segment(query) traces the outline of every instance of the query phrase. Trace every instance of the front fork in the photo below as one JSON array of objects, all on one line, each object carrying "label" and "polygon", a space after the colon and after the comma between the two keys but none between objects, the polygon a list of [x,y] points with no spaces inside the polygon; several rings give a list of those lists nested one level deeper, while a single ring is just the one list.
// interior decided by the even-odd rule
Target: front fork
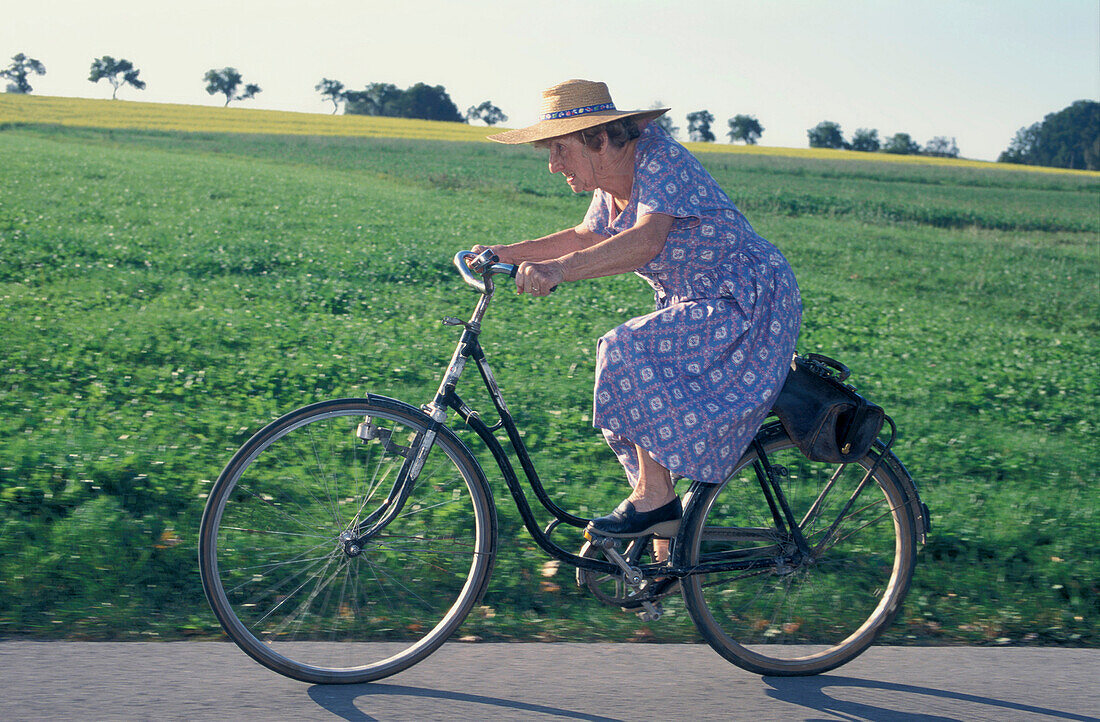
[{"label": "front fork", "polygon": [[403,508],[416,482],[441,427],[447,420],[446,399],[452,394],[463,371],[472,349],[476,348],[480,325],[493,291],[491,279],[487,278],[486,292],[481,296],[469,323],[448,317],[442,322],[446,325],[463,325],[464,330],[432,401],[421,408],[432,419],[424,430],[416,434],[408,447],[399,446],[392,439],[390,430],[375,425],[369,416],[357,428],[357,435],[363,442],[379,440],[387,451],[401,456],[405,459],[389,494],[379,507],[350,530],[345,531],[340,538],[343,550],[349,557],[360,554],[366,543],[396,518]]},{"label": "front fork", "polygon": [[402,447],[393,442],[391,430],[376,426],[368,416],[357,428],[357,436],[364,442],[378,439],[387,451],[401,456],[405,459],[389,494],[379,507],[356,525],[354,529],[345,531],[340,537],[343,550],[348,556],[357,556],[369,540],[394,520],[403,508],[424,464],[438,433],[438,425],[434,420],[429,428],[416,434],[408,447]]}]

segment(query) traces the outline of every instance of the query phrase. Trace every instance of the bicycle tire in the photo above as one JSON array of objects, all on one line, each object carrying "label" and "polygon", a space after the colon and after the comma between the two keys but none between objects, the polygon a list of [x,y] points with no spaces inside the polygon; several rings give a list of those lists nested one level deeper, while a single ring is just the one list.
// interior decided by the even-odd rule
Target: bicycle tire
[{"label": "bicycle tire", "polygon": [[[399,514],[356,552],[340,534],[358,528],[385,504],[403,463],[430,420],[416,408],[382,396],[321,402],[291,412],[263,428],[236,453],[213,486],[201,522],[199,552],[203,589],[226,634],[246,653],[265,667],[292,678],[312,683],[359,683],[379,679],[406,669],[435,651],[457,628],[480,599],[488,583],[496,551],[496,510],[482,470],[463,442],[442,426]],[[367,442],[357,436],[357,426],[368,415],[384,434]]]},{"label": "bicycle tire", "polygon": [[[813,552],[810,560],[798,561],[789,535],[779,533],[752,466],[757,457],[751,448],[727,482],[717,485],[696,484],[691,493],[697,495],[685,519],[684,553],[689,566],[708,560],[708,555],[737,550],[744,559],[760,563],[756,569],[686,576],[681,583],[687,611],[704,639],[723,657],[742,668],[763,675],[786,676],[813,675],[833,669],[858,656],[893,622],[907,593],[915,564],[916,533],[911,501],[898,477],[905,470],[889,451],[854,503],[844,512],[844,504],[885,448],[879,442],[859,461],[844,465],[815,464],[801,455],[778,423],[765,426],[758,436],[771,463],[787,472],[780,484]],[[809,514],[824,485],[835,471],[836,481],[818,505],[818,514]],[[839,524],[829,533],[834,519]]]}]

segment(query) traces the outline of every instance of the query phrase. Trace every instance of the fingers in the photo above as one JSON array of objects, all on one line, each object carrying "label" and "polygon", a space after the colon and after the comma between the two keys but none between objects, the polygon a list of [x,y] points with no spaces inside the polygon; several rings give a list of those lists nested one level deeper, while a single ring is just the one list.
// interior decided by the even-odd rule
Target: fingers
[{"label": "fingers", "polygon": [[471,247],[470,252],[475,255],[466,259],[467,266],[470,266],[473,259],[480,255],[487,250],[492,250],[499,258],[500,250],[504,246],[490,246],[479,244],[477,244]]},{"label": "fingers", "polygon": [[538,295],[536,289],[539,285],[535,278],[536,273],[535,264],[524,262],[519,265],[515,279],[518,294],[528,293],[532,295]]},{"label": "fingers", "polygon": [[526,293],[538,297],[544,297],[550,294],[558,284],[562,282],[561,275],[556,265],[551,263],[537,263],[523,262],[519,266],[516,276],[517,293]]}]

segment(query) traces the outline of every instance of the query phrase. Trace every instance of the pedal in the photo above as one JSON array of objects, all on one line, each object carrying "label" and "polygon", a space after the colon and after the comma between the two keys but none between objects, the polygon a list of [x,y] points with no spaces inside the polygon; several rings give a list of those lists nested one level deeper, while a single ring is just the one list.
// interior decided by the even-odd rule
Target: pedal
[{"label": "pedal", "polygon": [[618,540],[609,537],[591,536],[586,530],[585,535],[593,546],[601,550],[603,554],[623,572],[625,583],[632,588],[637,589],[643,581],[643,576],[638,568],[630,565],[617,550]]},{"label": "pedal", "polygon": [[642,610],[635,613],[642,622],[653,622],[659,620],[663,614],[663,608],[660,602],[650,602],[646,601],[642,603]]}]

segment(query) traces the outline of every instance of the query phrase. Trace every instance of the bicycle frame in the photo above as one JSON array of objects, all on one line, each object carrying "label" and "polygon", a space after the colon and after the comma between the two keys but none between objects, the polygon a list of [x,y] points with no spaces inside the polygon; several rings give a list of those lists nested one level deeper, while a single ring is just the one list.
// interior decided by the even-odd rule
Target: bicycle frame
[{"label": "bicycle frame", "polygon": [[[345,540],[345,546],[363,547],[363,542],[397,515],[408,494],[408,486],[414,482],[440,426],[444,425],[450,408],[473,430],[492,453],[527,529],[537,544],[550,556],[562,562],[600,574],[619,575],[622,570],[613,563],[572,553],[550,540],[554,530],[562,523],[584,529],[591,520],[576,516],[559,507],[546,492],[494,376],[479,341],[481,323],[495,290],[493,274],[515,275],[515,266],[493,263],[478,278],[465,262],[476,255],[465,250],[455,255],[454,264],[467,283],[482,292],[469,322],[447,317],[442,323],[464,328],[432,402],[421,408],[433,420],[427,431],[417,437],[403,455],[406,459],[385,502]],[[806,520],[795,520],[778,481],[778,473],[772,468],[760,443],[754,441],[756,474],[776,524],[774,528],[724,528],[713,532],[729,539],[742,539],[756,543],[767,541],[777,549],[774,555],[761,554],[761,549],[720,553],[700,564],[684,567],[676,550],[684,547],[684,525],[672,544],[672,566],[652,563],[637,566],[643,577],[663,576],[676,577],[724,571],[744,571],[775,566],[777,558],[788,558],[793,564],[813,553],[800,531]],[[470,358],[475,362],[499,418],[491,426],[456,393],[458,382]],[[494,433],[503,428],[535,496],[546,511],[555,518],[544,529],[540,528],[511,460]],[[686,496],[685,519],[694,500],[697,482],[693,483]],[[850,507],[873,473],[873,466],[849,502]],[[831,489],[824,488],[814,509]],[[361,428],[360,437],[373,438]],[[387,435],[383,443],[391,444]],[[743,468],[747,460],[736,467]]]}]

